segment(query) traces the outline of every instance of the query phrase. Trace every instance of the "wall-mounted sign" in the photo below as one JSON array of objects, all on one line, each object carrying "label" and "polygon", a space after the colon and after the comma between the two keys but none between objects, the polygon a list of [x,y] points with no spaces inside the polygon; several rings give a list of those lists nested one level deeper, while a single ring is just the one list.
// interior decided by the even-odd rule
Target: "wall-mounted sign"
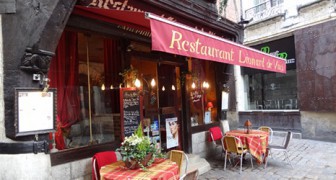
[{"label": "wall-mounted sign", "polygon": [[295,69],[296,67],[295,54],[295,50],[294,37],[293,36],[289,37],[265,43],[258,45],[252,47],[262,51],[263,52],[276,56],[281,58],[286,59],[287,69]]},{"label": "wall-mounted sign", "polygon": [[193,89],[190,93],[190,98],[192,103],[197,103],[201,102],[202,98],[202,91],[198,89],[194,90]]},{"label": "wall-mounted sign", "polygon": [[229,93],[224,91],[222,91],[222,105],[221,109],[224,110],[228,110],[228,105],[229,97]]},{"label": "wall-mounted sign", "polygon": [[42,92],[41,89],[21,89],[17,88],[15,91],[15,124],[16,136],[34,135],[51,132],[55,131],[56,107],[56,89],[50,89],[46,92]]}]

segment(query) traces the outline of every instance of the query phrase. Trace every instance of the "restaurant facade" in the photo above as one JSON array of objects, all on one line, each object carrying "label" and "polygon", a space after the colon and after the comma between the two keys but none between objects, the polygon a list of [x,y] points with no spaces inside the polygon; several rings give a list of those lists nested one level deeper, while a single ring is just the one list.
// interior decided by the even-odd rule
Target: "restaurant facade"
[{"label": "restaurant facade", "polygon": [[1,161],[6,163],[0,165],[0,169],[19,169],[20,173],[16,171],[9,171],[3,177],[16,179],[42,177],[87,178],[91,176],[91,157],[97,152],[116,149],[125,137],[130,136],[139,125],[143,125],[145,134],[165,152],[174,149],[178,149],[203,156],[207,155],[207,132],[209,128],[220,124],[220,120],[226,119],[226,112],[230,109],[235,109],[235,96],[229,88],[234,88],[233,69],[236,65],[282,73],[286,72],[284,60],[239,44],[242,37],[242,26],[230,20],[218,18],[218,8],[213,1],[167,1],[128,0],[112,1],[104,0],[56,1],[29,1],[18,0],[4,2],[1,16],[2,30],[3,90],[3,125],[1,132]]}]

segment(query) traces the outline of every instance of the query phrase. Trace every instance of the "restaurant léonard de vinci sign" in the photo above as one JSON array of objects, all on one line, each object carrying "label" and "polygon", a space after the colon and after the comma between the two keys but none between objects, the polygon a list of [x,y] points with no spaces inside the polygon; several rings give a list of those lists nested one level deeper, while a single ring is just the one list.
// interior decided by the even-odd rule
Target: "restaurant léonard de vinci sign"
[{"label": "restaurant l\u00e9onard de vinci sign", "polygon": [[286,61],[278,57],[232,42],[219,37],[215,36],[196,30],[192,28],[175,23],[171,24],[161,22],[154,19],[150,19],[150,23],[152,36],[152,50],[162,51],[185,56],[225,63],[258,69],[282,73],[286,73]]}]

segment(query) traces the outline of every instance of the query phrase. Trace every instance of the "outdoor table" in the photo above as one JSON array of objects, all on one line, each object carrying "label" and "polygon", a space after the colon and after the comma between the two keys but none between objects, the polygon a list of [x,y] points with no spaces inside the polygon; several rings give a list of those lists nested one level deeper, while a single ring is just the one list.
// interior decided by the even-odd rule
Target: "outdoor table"
[{"label": "outdoor table", "polygon": [[266,154],[268,143],[268,138],[269,134],[266,132],[258,130],[250,130],[249,134],[246,133],[246,130],[232,130],[227,132],[226,133],[227,136],[233,136],[237,137],[241,140],[243,147],[249,149],[249,150],[252,156],[256,158],[256,159],[259,164],[263,162],[267,155]]},{"label": "outdoor table", "polygon": [[117,180],[115,179],[121,180],[125,179],[130,180],[128,179],[155,180],[178,180],[179,178],[179,168],[177,164],[167,159],[166,160],[156,163],[154,162],[151,166],[147,167],[147,170],[138,169],[134,170],[128,169],[123,161],[118,161],[108,165],[104,166],[100,169],[100,172],[101,180]]}]

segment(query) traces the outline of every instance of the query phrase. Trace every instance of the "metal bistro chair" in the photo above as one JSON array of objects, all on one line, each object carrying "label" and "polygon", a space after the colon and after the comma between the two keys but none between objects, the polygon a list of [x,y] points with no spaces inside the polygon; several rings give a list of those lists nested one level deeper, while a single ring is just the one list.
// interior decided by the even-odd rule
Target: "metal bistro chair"
[{"label": "metal bistro chair", "polygon": [[[293,167],[289,158],[288,151],[288,147],[290,142],[292,138],[292,132],[288,131],[284,143],[282,146],[276,145],[269,145],[268,148],[268,156],[274,151],[279,151],[284,153],[285,157],[284,161],[285,160],[287,160],[287,161],[290,165],[293,169]],[[267,167],[268,159],[269,158],[266,158],[265,167],[265,168]]]},{"label": "metal bistro chair", "polygon": [[271,144],[272,142],[273,136],[273,132],[272,128],[271,128],[267,126],[261,126],[257,129],[265,132],[268,132],[269,134],[268,143]]},{"label": "metal bistro chair", "polygon": [[[209,133],[211,140],[215,146],[216,150],[219,146],[220,149],[222,147],[221,142],[221,140],[223,136],[222,132],[220,128],[221,127],[216,127],[218,126],[214,127],[213,127],[209,129]],[[223,153],[224,153],[224,148],[221,154],[221,158]]]},{"label": "metal bistro chair", "polygon": [[196,170],[190,171],[186,174],[185,174],[182,176],[181,176],[180,180],[197,180],[198,178],[199,173],[198,169],[194,169]]},{"label": "metal bistro chair", "polygon": [[[169,155],[169,159],[174,162],[177,163],[178,167],[179,167],[179,172],[181,178],[184,174],[187,174],[188,163],[188,159],[187,155],[182,151],[180,150],[171,150]],[[185,159],[185,165],[184,169],[185,167],[183,174],[182,172],[181,174],[182,170],[183,159]]]},{"label": "metal bistro chair", "polygon": [[117,161],[117,157],[115,152],[113,151],[106,151],[104,152],[99,152],[95,154],[92,158],[92,179],[95,180],[99,180],[100,178],[100,176],[99,172],[102,166],[104,166],[112,163]]},{"label": "metal bistro chair", "polygon": [[[240,139],[236,137],[232,136],[224,136],[222,139],[222,145],[224,149],[225,147],[225,155],[224,170],[226,170],[227,159],[228,155],[235,155],[240,157],[240,174],[242,171],[242,167],[243,155],[249,153],[249,151],[250,150],[241,148],[243,146]],[[253,164],[252,155],[250,157],[251,161],[251,165],[253,169]]]}]

